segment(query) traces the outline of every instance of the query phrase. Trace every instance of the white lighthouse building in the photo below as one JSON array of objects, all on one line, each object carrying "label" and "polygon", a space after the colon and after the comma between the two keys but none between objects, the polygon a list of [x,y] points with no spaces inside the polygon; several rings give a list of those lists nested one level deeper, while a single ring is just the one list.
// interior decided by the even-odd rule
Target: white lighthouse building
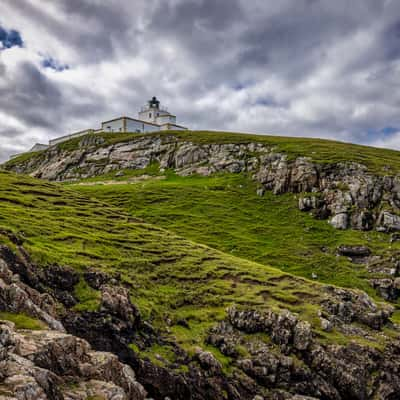
[{"label": "white lighthouse building", "polygon": [[139,120],[140,120],[159,125],[161,130],[176,129],[188,129],[176,124],[176,116],[172,114],[165,108],[160,107],[160,102],[155,96],[152,99],[148,101],[146,105],[143,107],[139,113]]},{"label": "white lighthouse building", "polygon": [[[100,129],[87,129],[50,140],[48,145],[44,144],[37,144],[31,148],[30,152],[44,150],[50,147],[77,137],[80,137],[88,134],[105,133],[147,133],[164,130],[186,130],[189,128],[176,124],[176,116],[170,113],[167,109],[160,106],[160,101],[154,96],[141,109],[138,114],[138,118],[133,118],[125,116],[102,122]],[[17,154],[11,157],[15,157],[21,154]]]},{"label": "white lighthouse building", "polygon": [[167,109],[160,106],[160,102],[156,97],[152,97],[141,109],[138,114],[138,119],[127,117],[121,117],[111,120],[103,122],[101,130],[104,132],[133,132],[140,133],[151,132],[161,130],[186,130],[186,127],[176,124],[176,116],[168,112]]}]

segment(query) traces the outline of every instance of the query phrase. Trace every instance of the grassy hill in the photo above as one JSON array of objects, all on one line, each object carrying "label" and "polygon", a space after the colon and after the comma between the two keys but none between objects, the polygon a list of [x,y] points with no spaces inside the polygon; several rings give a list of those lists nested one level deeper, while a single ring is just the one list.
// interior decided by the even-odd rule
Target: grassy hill
[{"label": "grassy hill", "polygon": [[[266,265],[271,265],[289,273],[311,279],[312,274],[316,274],[319,281],[346,287],[355,287],[366,291],[374,297],[374,292],[366,280],[372,277],[366,270],[364,265],[353,264],[347,257],[337,257],[337,248],[341,245],[368,245],[376,255],[384,255],[389,251],[400,250],[400,243],[389,243],[390,237],[386,234],[373,231],[365,232],[350,230],[343,231],[332,228],[326,221],[317,220],[307,213],[299,212],[297,204],[297,196],[292,194],[274,195],[267,191],[263,197],[256,196],[256,184],[243,174],[239,175],[219,175],[211,177],[180,177],[168,172],[165,179],[152,179],[129,184],[123,181],[127,176],[119,178],[121,184],[73,185],[69,186],[80,193],[124,209],[131,215],[165,228],[190,239],[230,254]],[[101,181],[105,177],[98,177],[92,182]],[[153,173],[155,169],[145,171]]]},{"label": "grassy hill", "polygon": [[[271,146],[284,153],[291,159],[301,156],[311,157],[316,163],[325,163],[351,161],[366,165],[371,172],[383,175],[400,173],[400,152],[394,150],[377,148],[366,146],[330,140],[308,138],[250,134],[212,131],[164,131],[145,134],[150,137],[173,135],[181,141],[190,141],[194,143],[243,143],[256,142]],[[92,136],[98,136],[104,138],[105,142],[98,147],[125,142],[137,137],[143,136],[143,134],[133,133],[117,134],[103,133]],[[5,164],[7,168],[34,159],[39,159],[44,156],[45,150],[40,152],[26,153],[9,161]],[[60,150],[76,150],[83,138],[79,137],[57,145]]]},{"label": "grassy hill", "polygon": [[[6,235],[10,231],[20,236],[24,241],[24,245],[35,261],[44,267],[52,263],[71,266],[82,272],[91,266],[109,272],[118,272],[122,274],[122,279],[133,287],[131,293],[132,299],[139,307],[142,313],[157,326],[162,326],[166,318],[172,319],[171,331],[183,345],[190,347],[201,341],[207,329],[225,316],[225,308],[232,303],[261,307],[288,308],[301,313],[315,323],[319,293],[317,284],[296,278],[269,266],[238,258],[195,243],[148,223],[138,221],[122,209],[87,197],[70,188],[0,171],[0,242],[12,246]],[[75,292],[81,302],[75,308],[93,310],[98,306],[99,292],[88,287],[82,279]],[[183,318],[188,321],[190,328],[174,325],[176,321]],[[303,294],[315,295],[315,304],[305,302]],[[266,297],[266,293],[273,287],[273,295]]]},{"label": "grassy hill", "polygon": [[[300,238],[292,237],[287,228],[279,238],[274,238],[283,212],[288,212],[290,219],[295,214],[290,196],[281,198],[281,215],[265,224],[268,219],[253,221],[252,214],[273,204],[268,197],[260,199],[251,197],[242,177],[206,179],[192,178],[150,182],[146,185],[114,186],[112,198],[98,187],[84,188],[53,184],[5,172],[0,172],[0,242],[13,246],[6,234],[11,231],[22,238],[26,249],[37,263],[44,267],[54,263],[73,267],[81,273],[91,266],[104,271],[121,273],[123,281],[130,285],[132,301],[138,305],[143,316],[151,321],[155,327],[164,328],[166,319],[170,320],[169,336],[189,351],[203,342],[208,329],[225,316],[226,307],[232,304],[255,307],[261,309],[289,309],[309,321],[322,340],[338,342],[350,339],[338,333],[321,331],[318,315],[323,290],[318,283],[296,277],[269,265],[268,258],[275,266],[308,276],[307,264],[322,264],[314,269],[324,277],[322,263],[336,258],[331,254],[325,256],[318,251],[302,265],[299,260],[324,242],[322,236],[332,232],[323,228],[319,233],[312,219],[297,212],[298,217],[291,229],[301,229],[301,237],[306,239],[302,247],[292,245]],[[98,307],[100,293],[88,287],[82,279],[75,292],[80,302],[75,308],[79,310],[94,310]],[[345,231],[325,244],[332,248],[343,239],[357,241],[363,238]],[[344,261],[339,268],[331,264],[325,280],[330,281],[336,268],[344,276],[352,270]],[[229,250],[228,254],[182,237],[186,235],[220,249]],[[156,221],[178,233],[141,221],[136,217]],[[276,244],[286,236],[286,257]],[[126,199],[127,195],[131,198],[135,217],[129,214]],[[246,218],[255,223],[252,236],[246,226]],[[237,212],[237,229],[227,211],[230,206],[230,213]],[[249,215],[241,206],[250,200],[254,209],[247,208]],[[197,197],[197,204],[192,211],[189,197],[196,201],[193,192]],[[201,192],[207,193],[208,205],[202,202]],[[214,232],[206,221],[207,217],[215,222]],[[171,195],[177,200],[175,212],[168,211],[173,209]],[[308,229],[315,235],[315,243],[307,233]],[[178,322],[182,320],[188,321],[186,327]],[[225,357],[213,350],[223,362]],[[265,243],[267,247],[259,254]],[[93,199],[96,194],[101,200]],[[248,260],[235,255],[246,256]],[[225,204],[229,199],[231,206]]]}]

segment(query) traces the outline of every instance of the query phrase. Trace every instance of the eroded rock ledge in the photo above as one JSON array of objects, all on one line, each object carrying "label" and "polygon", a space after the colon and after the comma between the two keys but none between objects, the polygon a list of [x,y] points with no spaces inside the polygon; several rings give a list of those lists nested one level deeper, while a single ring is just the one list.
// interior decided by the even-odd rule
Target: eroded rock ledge
[{"label": "eroded rock ledge", "polygon": [[[149,397],[158,400],[172,399],[183,400],[301,400],[314,399],[337,400],[395,399],[400,390],[400,353],[399,330],[389,322],[394,307],[386,304],[376,304],[369,296],[362,292],[321,285],[320,302],[312,305],[319,307],[318,321],[306,321],[302,316],[286,310],[258,309],[232,306],[227,311],[225,320],[215,324],[204,343],[200,341],[193,354],[188,354],[175,343],[166,342],[161,332],[157,332],[141,317],[138,309],[129,299],[129,293],[117,276],[110,276],[97,270],[89,270],[83,275],[89,284],[102,292],[98,311],[78,313],[69,308],[73,301],[73,288],[78,282],[75,271],[59,266],[40,269],[33,264],[22,247],[18,245],[18,256],[6,246],[0,246],[0,311],[28,314],[43,321],[50,328],[37,331],[16,329],[11,322],[0,321],[0,399],[9,400],[53,399],[58,400],[82,400],[94,395],[109,400],[145,399],[145,387]],[[162,366],[153,364],[148,358],[142,358],[129,347],[129,343],[136,343],[145,348],[153,344],[173,346],[177,359]],[[230,370],[226,369],[211,351],[205,350],[207,344],[231,359]],[[341,335],[341,343],[323,340],[325,334]],[[60,291],[60,285],[66,288],[71,297]]]},{"label": "eroded rock ledge", "polygon": [[280,153],[274,148],[258,143],[228,144],[197,144],[178,140],[174,135],[169,136],[145,136],[112,145],[106,145],[101,137],[87,137],[83,139],[76,150],[69,151],[53,147],[26,161],[6,167],[17,172],[27,173],[39,178],[58,181],[76,180],[99,175],[123,169],[143,169],[154,163],[158,163],[161,170],[168,168],[174,169],[180,175],[200,174],[207,175],[217,172],[239,173],[244,172],[250,173],[260,186],[258,192],[261,196],[264,190],[272,190],[276,195],[289,192],[302,194],[299,199],[299,208],[304,211],[312,212],[316,218],[328,219],[332,226],[339,229],[350,228],[364,230],[375,229],[388,232],[400,230],[400,176],[379,176],[369,173],[364,165],[353,163],[317,164],[311,158],[301,157],[291,160],[284,154]]},{"label": "eroded rock ledge", "polygon": [[110,353],[93,351],[86,341],[59,331],[47,330],[30,331],[26,330],[16,331],[13,323],[0,320],[0,398],[6,400],[10,399],[33,400],[59,399],[70,400],[85,400],[90,397],[95,398],[129,400],[145,400],[146,394],[143,388],[136,380],[134,371],[127,365],[122,364],[115,355]]}]

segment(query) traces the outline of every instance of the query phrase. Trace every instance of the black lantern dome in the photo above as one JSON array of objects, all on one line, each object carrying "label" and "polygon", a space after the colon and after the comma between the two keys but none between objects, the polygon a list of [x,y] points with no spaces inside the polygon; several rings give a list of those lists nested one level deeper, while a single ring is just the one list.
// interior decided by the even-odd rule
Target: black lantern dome
[{"label": "black lantern dome", "polygon": [[153,96],[151,100],[148,101],[149,105],[150,108],[154,108],[159,109],[160,103],[159,99],[158,101],[156,97],[157,96]]}]

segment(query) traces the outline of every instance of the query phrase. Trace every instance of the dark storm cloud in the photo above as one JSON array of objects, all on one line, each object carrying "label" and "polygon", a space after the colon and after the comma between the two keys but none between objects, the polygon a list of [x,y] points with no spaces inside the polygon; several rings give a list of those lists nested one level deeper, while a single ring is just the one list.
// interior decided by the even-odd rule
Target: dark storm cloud
[{"label": "dark storm cloud", "polygon": [[[204,0],[187,0],[173,3],[166,1],[159,1],[152,18],[153,22],[151,28],[157,31],[169,32],[183,39],[188,37],[180,37],[180,34],[188,34],[202,31],[215,32],[219,32],[231,27],[234,23],[239,21],[243,12],[239,0],[224,1]],[[193,37],[192,40],[201,40],[201,37]]]},{"label": "dark storm cloud", "polygon": [[[13,142],[17,148],[28,139],[25,128],[15,127],[19,124],[37,129],[36,137],[41,140],[74,130],[97,126],[101,120],[123,114],[135,116],[138,107],[150,96],[157,95],[178,115],[179,121],[193,127],[327,137],[383,145],[400,146],[400,135],[396,127],[400,127],[400,92],[395,90],[400,80],[400,2],[393,0],[279,0],[147,0],[102,2],[95,0],[4,0],[3,11],[9,33],[11,28],[20,33],[22,49],[7,45],[1,53],[0,66],[0,112],[13,118],[6,130],[0,129],[0,137],[6,141],[9,149]],[[15,35],[9,43],[18,43]]]},{"label": "dark storm cloud", "polygon": [[54,126],[54,111],[60,107],[62,95],[60,89],[49,81],[49,80],[35,65],[29,62],[23,62],[18,65],[13,72],[12,77],[7,78],[7,70],[6,73],[6,81],[8,78],[8,84],[7,89],[1,91],[0,102],[0,109],[8,114],[17,118],[26,124],[33,126],[50,127]]},{"label": "dark storm cloud", "polygon": [[[34,3],[26,0],[13,0],[13,5],[22,18],[38,25],[49,37],[56,38],[60,41],[60,46],[69,46],[80,54],[80,62],[98,62],[107,57],[111,60],[121,41],[127,48],[132,49],[136,43],[134,39],[127,41],[124,36],[134,23],[137,16],[128,14],[111,2],[94,2],[90,0],[46,0]],[[49,12],[46,8],[46,4],[56,7],[57,15]],[[46,41],[46,36],[42,36],[43,41]]]}]

